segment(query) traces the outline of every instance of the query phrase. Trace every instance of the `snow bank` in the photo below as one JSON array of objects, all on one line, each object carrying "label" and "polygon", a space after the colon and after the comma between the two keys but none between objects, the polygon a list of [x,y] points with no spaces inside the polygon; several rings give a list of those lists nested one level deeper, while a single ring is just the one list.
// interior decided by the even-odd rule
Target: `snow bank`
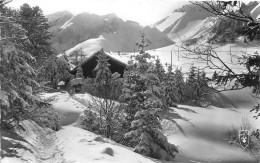
[{"label": "snow bank", "polygon": [[181,154],[175,159],[180,160],[186,157],[189,160],[195,160],[201,162],[234,162],[238,163],[249,162],[257,162],[254,157],[241,148],[234,146],[228,144],[230,137],[229,133],[234,128],[238,129],[243,125],[243,121],[247,120],[251,124],[254,129],[260,128],[260,119],[257,120],[252,117],[256,114],[250,111],[251,109],[257,103],[249,94],[253,90],[249,88],[244,88],[246,89],[224,92],[217,95],[216,99],[210,99],[216,101],[212,105],[219,103],[218,106],[224,107],[222,108],[211,106],[207,108],[179,105],[175,111],[184,117],[188,119],[188,121],[177,120],[177,123],[183,128],[185,135],[180,132],[168,136],[168,141],[179,146],[181,150]]},{"label": "snow bank", "polygon": [[[250,88],[243,88],[245,89],[237,90],[227,91],[216,93],[207,97],[207,101],[212,105],[223,108],[232,108],[243,109],[247,108],[250,109],[257,105],[256,99],[255,99],[251,96],[252,92],[252,89]],[[260,102],[259,99],[258,101]]]},{"label": "snow bank", "polygon": [[54,108],[61,116],[61,122],[60,122],[62,126],[70,125],[76,122],[85,109],[87,109],[86,106],[83,105],[75,100],[66,92],[62,93],[63,92],[58,92],[54,93],[47,93],[41,94],[41,97],[44,99],[49,99],[53,100],[50,102],[52,103]]},{"label": "snow bank", "polygon": [[35,123],[31,121],[26,120],[20,123],[21,127],[16,127],[14,132],[8,131],[7,130],[1,131],[3,133],[1,138],[3,143],[1,147],[1,155],[3,159],[0,161],[3,163],[25,163],[23,162],[32,163],[40,162],[43,163],[60,163],[64,162],[63,155],[59,149],[56,143],[57,136],[55,132],[47,128],[42,128]]},{"label": "snow bank", "polygon": [[212,107],[208,108],[194,107],[181,105],[176,111],[182,116],[190,120],[188,122],[177,120],[177,121],[183,129],[186,136],[179,132],[175,134],[168,136],[169,142],[173,143],[179,146],[181,151],[179,156],[177,156],[177,160],[181,159],[181,157],[189,158],[189,160],[195,160],[201,162],[255,162],[254,158],[248,153],[242,149],[228,144],[229,137],[228,132],[237,127],[239,128],[241,124],[244,117],[247,117],[251,123],[253,127],[260,127],[260,120],[257,121],[251,118],[253,113],[249,113],[249,109],[242,109],[238,110],[222,108]]},{"label": "snow bank", "polygon": [[67,126],[58,132],[58,139],[60,146],[64,152],[64,156],[65,160],[69,162],[80,163],[87,163],[85,162],[97,163],[95,162],[102,163],[116,162],[125,163],[133,163],[137,162],[142,163],[148,163],[153,161],[146,158],[139,154],[135,153],[128,149],[109,140],[96,135],[90,132],[76,127]]},{"label": "snow bank", "polygon": [[16,128],[16,132],[12,132],[4,130],[1,131],[1,155],[2,157],[1,162],[4,163],[34,163],[38,162],[43,163],[62,163],[66,162],[81,163],[91,162],[92,163],[96,162],[103,163],[113,162],[132,163],[138,162],[141,163],[149,163],[153,161],[138,154],[134,152],[129,148],[128,148],[90,132],[82,129],[70,126],[66,126],[57,132],[53,131],[49,129],[42,128],[33,122],[27,121],[23,121],[21,124],[22,128]]}]

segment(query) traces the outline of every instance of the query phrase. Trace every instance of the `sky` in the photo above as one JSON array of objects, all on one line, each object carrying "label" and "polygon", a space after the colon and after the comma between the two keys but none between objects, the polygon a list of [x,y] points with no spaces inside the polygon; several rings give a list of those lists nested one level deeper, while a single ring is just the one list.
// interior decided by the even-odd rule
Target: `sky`
[{"label": "sky", "polygon": [[99,15],[104,15],[110,13],[115,13],[116,15],[124,20],[130,20],[135,21],[144,26],[153,24],[162,19],[171,13],[175,9],[180,7],[189,1],[175,0],[14,0],[7,5],[14,8],[19,8],[22,4],[27,3],[31,6],[38,6],[42,9],[44,14],[46,15],[60,11],[66,10],[76,15],[80,13],[85,12],[91,13]]}]

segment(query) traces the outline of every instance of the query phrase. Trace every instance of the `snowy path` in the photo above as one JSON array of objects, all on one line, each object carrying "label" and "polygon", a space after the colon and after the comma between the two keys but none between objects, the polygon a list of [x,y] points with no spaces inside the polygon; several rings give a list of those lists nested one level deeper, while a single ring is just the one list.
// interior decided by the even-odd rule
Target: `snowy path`
[{"label": "snowy path", "polygon": [[40,133],[40,135],[38,138],[35,149],[36,149],[37,154],[36,154],[38,162],[43,163],[62,163],[64,162],[63,153],[58,149],[58,145],[56,144],[57,136],[55,132],[51,132],[47,133]]},{"label": "snowy path", "polygon": [[64,158],[63,157],[63,153],[59,148],[58,142],[57,139],[57,132],[47,129],[42,128],[35,124],[28,121],[23,122],[24,132],[20,132],[21,135],[32,145],[34,154],[38,163],[66,163]]}]

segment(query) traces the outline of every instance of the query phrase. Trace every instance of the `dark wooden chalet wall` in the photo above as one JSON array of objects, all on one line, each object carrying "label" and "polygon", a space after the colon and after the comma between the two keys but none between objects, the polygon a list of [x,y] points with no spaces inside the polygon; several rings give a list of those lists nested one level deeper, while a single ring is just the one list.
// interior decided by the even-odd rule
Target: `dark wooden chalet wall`
[{"label": "dark wooden chalet wall", "polygon": [[[85,78],[88,77],[93,78],[91,77],[95,77],[95,73],[93,71],[97,64],[97,57],[100,53],[101,52],[97,52],[93,54],[93,55],[80,65],[81,66],[83,70],[83,74]],[[127,65],[119,61],[108,55],[107,55],[109,59],[108,62],[110,64],[109,69],[110,69],[112,73],[117,72],[122,75],[121,76],[122,78],[124,71],[124,70],[126,66]],[[77,67],[71,71],[71,74],[75,75],[77,71]]]}]

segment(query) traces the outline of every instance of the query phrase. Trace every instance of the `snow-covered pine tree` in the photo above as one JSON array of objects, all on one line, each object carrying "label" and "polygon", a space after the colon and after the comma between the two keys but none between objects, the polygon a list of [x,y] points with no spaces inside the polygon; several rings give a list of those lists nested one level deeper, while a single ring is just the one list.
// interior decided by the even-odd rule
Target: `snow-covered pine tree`
[{"label": "snow-covered pine tree", "polygon": [[176,85],[175,76],[173,72],[172,71],[172,66],[170,66],[172,65],[168,66],[168,71],[165,75],[164,79],[165,87],[164,86],[165,94],[165,100],[167,105],[171,107],[171,106],[175,106],[178,101],[180,101],[179,95],[177,94],[177,90]]},{"label": "snow-covered pine tree", "polygon": [[163,108],[163,104],[162,99],[159,98],[162,91],[163,91],[160,86],[160,80],[157,74],[153,73],[154,63],[148,60],[152,58],[150,54],[144,52],[145,43],[144,39],[144,35],[142,35],[142,41],[140,44],[136,44],[141,48],[139,55],[135,56],[135,60],[131,66],[130,64],[131,69],[125,72],[124,77],[123,91],[122,98],[127,105],[126,110],[128,121],[131,122],[131,130],[126,135],[126,137],[138,141],[134,144],[135,146],[135,152],[140,153],[147,156],[159,159],[172,160],[175,156],[178,151],[175,145],[168,144],[167,137],[162,134],[160,121],[161,117],[160,113]]},{"label": "snow-covered pine tree", "polygon": [[179,96],[179,101],[177,102],[183,103],[186,99],[185,94],[184,90],[185,92],[185,84],[183,75],[182,70],[181,68],[176,68],[175,71],[174,75],[175,77],[175,81],[176,81],[175,85],[177,89],[177,93]]},{"label": "snow-covered pine tree", "polygon": [[69,56],[71,59],[71,63],[76,66],[77,66],[82,62],[85,55],[82,49],[83,48],[78,48],[76,49],[69,54]]},{"label": "snow-covered pine tree", "polygon": [[[202,71],[199,70],[199,69],[192,65],[190,68],[189,74],[186,83],[186,91],[185,93],[190,100],[191,100],[197,103],[197,104],[202,102],[204,101],[204,97],[208,94],[210,90],[208,86],[208,81],[210,81],[206,78],[206,74],[204,70]],[[214,74],[216,75],[215,72]]]},{"label": "snow-covered pine tree", "polygon": [[189,70],[188,75],[186,82],[187,90],[186,88],[186,93],[188,97],[192,100],[193,100],[197,99],[197,95],[196,97],[197,92],[196,91],[198,87],[198,73],[197,68],[193,65],[192,64]]},{"label": "snow-covered pine tree", "polygon": [[111,75],[111,72],[109,68],[110,64],[108,62],[109,59],[108,58],[104,53],[103,49],[101,49],[100,54],[101,55],[98,55],[97,65],[94,69],[93,71],[96,72],[96,76],[95,81],[96,83],[105,84],[107,83]]},{"label": "snow-covered pine tree", "polygon": [[176,68],[174,73],[173,71],[172,73],[172,68],[170,65],[168,68],[168,73],[167,71],[166,75],[164,79],[165,85],[165,92],[166,98],[165,96],[168,105],[171,106],[176,106],[176,103],[180,103],[184,102],[185,98],[184,91],[185,83],[183,77],[183,73],[182,75],[181,69]]},{"label": "snow-covered pine tree", "polygon": [[200,98],[204,98],[210,90],[208,86],[209,79],[206,77],[206,73],[203,69],[202,71],[198,71],[198,97]]},{"label": "snow-covered pine tree", "polygon": [[41,67],[45,60],[47,60],[54,52],[50,41],[51,37],[51,33],[49,31],[50,26],[48,22],[48,20],[44,15],[42,11],[39,6],[31,7],[28,3],[27,5],[26,3],[22,5],[18,11],[17,17],[17,21],[23,28],[26,32],[26,34],[30,43],[29,45],[24,46],[26,52],[29,52],[36,60],[36,62],[34,62],[30,63],[35,70],[37,70]]},{"label": "snow-covered pine tree", "polygon": [[157,57],[155,61],[154,73],[157,74],[158,74],[158,75],[160,79],[160,80],[164,80],[163,79],[165,75],[165,71],[160,60],[158,56]]},{"label": "snow-covered pine tree", "polygon": [[[97,112],[97,121],[99,129],[98,132],[105,137],[114,139],[118,135],[115,135],[116,131],[119,131],[119,127],[121,130],[120,115],[122,115],[122,111],[120,110],[119,103],[115,101],[118,98],[119,90],[118,88],[122,83],[120,79],[120,74],[116,72],[112,74],[109,68],[110,64],[108,62],[109,59],[102,48],[99,55],[98,54],[97,64],[94,70],[96,76],[94,82],[92,86],[97,96],[92,96],[91,104]],[[83,123],[84,126],[90,125],[88,126],[92,128],[92,124],[88,124],[89,120],[86,118],[91,118],[91,115],[96,114],[89,111],[85,113],[85,117]],[[97,125],[95,122],[93,125]]]},{"label": "snow-covered pine tree", "polygon": [[32,87],[36,87],[39,86],[35,79],[35,73],[33,68],[27,63],[34,59],[30,53],[24,51],[24,46],[30,43],[26,35],[26,31],[22,27],[21,25],[17,23],[16,16],[14,11],[8,8],[1,6],[1,17],[0,21],[1,25],[1,36],[0,41],[1,45],[0,72],[1,87],[0,94],[1,120],[1,126],[4,127],[11,128],[17,124],[24,119],[32,119],[33,117],[31,113],[35,107],[40,107],[46,104],[33,94]]},{"label": "snow-covered pine tree", "polygon": [[41,68],[41,72],[40,70],[37,77],[39,77],[43,78],[47,81],[50,82],[51,86],[56,89],[60,81],[65,81],[63,82],[68,83],[72,77],[72,76],[69,72],[69,66],[66,60],[62,57],[57,57],[53,55],[49,59],[45,61]]},{"label": "snow-covered pine tree", "polygon": [[191,66],[188,73],[188,77],[186,81],[187,84],[191,84],[192,86],[192,82],[193,84],[196,80],[196,67],[193,65],[191,65]]}]

